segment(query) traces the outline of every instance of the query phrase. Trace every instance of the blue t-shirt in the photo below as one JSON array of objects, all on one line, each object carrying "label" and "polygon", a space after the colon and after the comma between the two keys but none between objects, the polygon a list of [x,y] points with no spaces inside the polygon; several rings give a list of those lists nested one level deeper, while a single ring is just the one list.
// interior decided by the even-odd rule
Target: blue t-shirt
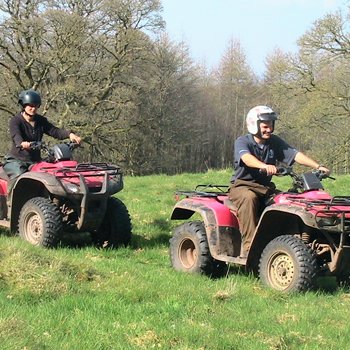
[{"label": "blue t-shirt", "polygon": [[253,135],[249,134],[237,138],[235,142],[234,147],[234,168],[235,172],[232,177],[231,182],[238,179],[256,182],[263,185],[267,185],[271,180],[272,176],[266,176],[265,174],[261,174],[257,168],[251,168],[245,165],[241,158],[245,154],[251,154],[261,161],[266,164],[276,165],[277,161],[282,162],[289,166],[294,163],[295,156],[298,151],[294,148],[290,146],[283,140],[279,137],[275,135],[271,135],[270,139],[266,140],[266,143],[262,144],[258,144],[254,139]]}]

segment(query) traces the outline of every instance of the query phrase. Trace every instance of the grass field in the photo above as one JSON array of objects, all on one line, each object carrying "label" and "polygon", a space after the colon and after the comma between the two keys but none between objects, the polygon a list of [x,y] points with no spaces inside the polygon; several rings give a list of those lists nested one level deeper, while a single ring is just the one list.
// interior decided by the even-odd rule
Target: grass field
[{"label": "grass field", "polygon": [[[208,277],[175,272],[170,265],[168,253],[168,243],[173,227],[179,222],[171,222],[169,218],[174,204],[174,191],[178,189],[192,189],[199,183],[226,184],[230,176],[230,171],[210,171],[204,174],[186,174],[171,176],[126,177],[124,190],[117,196],[125,202],[132,216],[134,236],[130,247],[117,250],[99,250],[83,243],[82,236],[64,243],[58,249],[48,250],[34,247],[16,237],[9,237],[4,233],[0,238],[0,350],[53,350],[167,349],[196,350],[209,349],[274,349],[350,349],[350,290],[337,287],[332,279],[321,281],[319,290],[301,294],[288,295],[261,287],[258,279],[232,266],[227,277],[213,280]],[[350,176],[341,176],[334,181],[325,180],[324,185],[333,194],[345,195],[350,193]],[[290,181],[286,178],[277,178],[276,182],[280,188],[287,188]]]}]

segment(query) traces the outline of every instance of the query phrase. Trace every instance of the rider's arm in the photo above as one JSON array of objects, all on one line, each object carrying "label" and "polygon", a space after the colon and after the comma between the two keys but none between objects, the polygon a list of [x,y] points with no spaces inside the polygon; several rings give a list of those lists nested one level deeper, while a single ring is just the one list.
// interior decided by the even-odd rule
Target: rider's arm
[{"label": "rider's arm", "polygon": [[253,155],[249,153],[246,153],[241,156],[241,161],[247,166],[253,168],[263,168],[266,164],[258,159]]},{"label": "rider's arm", "polygon": [[62,128],[59,128],[50,122],[48,120],[46,117],[40,116],[40,120],[37,116],[37,121],[42,125],[44,133],[56,139],[61,140],[68,138],[71,132]]},{"label": "rider's arm", "polygon": [[47,118],[43,117],[42,116],[41,122],[43,123],[44,127],[44,132],[49,135],[57,139],[62,139],[69,138],[71,142],[74,142],[80,144],[81,142],[81,138],[73,132],[62,128],[59,128],[54,125],[47,120]]},{"label": "rider's arm", "polygon": [[252,140],[250,135],[245,135],[236,139],[234,146],[234,150],[235,168],[236,169],[244,163],[245,166],[249,168],[261,169],[265,169],[268,176],[276,174],[277,170],[275,166],[271,164],[266,164],[262,161],[258,159],[258,158],[254,153],[254,149]]},{"label": "rider's arm", "polygon": [[244,153],[241,157],[241,161],[247,166],[252,168],[265,169],[267,174],[268,175],[272,175],[277,173],[277,169],[275,166],[275,165],[270,164],[266,164],[258,159],[253,155],[249,153]]},{"label": "rider's arm", "polygon": [[12,139],[16,147],[20,146],[25,139],[25,135],[22,135],[22,132],[20,127],[21,123],[21,119],[17,116],[15,116],[11,118],[9,125],[11,139]]},{"label": "rider's arm", "polygon": [[297,153],[295,156],[295,161],[299,164],[307,166],[315,169],[320,170],[324,172],[329,174],[330,172],[331,171],[327,168],[321,165],[312,159],[301,152],[297,152]]}]

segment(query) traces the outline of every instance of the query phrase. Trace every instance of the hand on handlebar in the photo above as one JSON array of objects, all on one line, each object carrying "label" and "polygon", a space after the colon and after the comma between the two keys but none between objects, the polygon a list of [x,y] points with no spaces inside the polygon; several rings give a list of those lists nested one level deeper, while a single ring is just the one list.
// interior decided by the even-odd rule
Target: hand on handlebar
[{"label": "hand on handlebar", "polygon": [[[327,169],[328,168],[323,167],[319,167],[319,169],[318,169],[314,171],[313,171],[319,179],[324,179],[328,178],[332,180],[335,180],[335,178],[330,176],[330,170]],[[325,169],[326,169],[329,171],[322,170]]]},{"label": "hand on handlebar", "polygon": [[327,168],[323,166],[319,166],[317,170],[324,173],[328,176],[330,175],[331,171]]},{"label": "hand on handlebar", "polygon": [[73,133],[70,133],[69,138],[71,142],[79,144],[81,143],[81,138],[77,135]]},{"label": "hand on handlebar", "polygon": [[22,143],[21,141],[20,148],[23,149],[31,149],[32,145],[32,143],[27,141],[23,141]]},{"label": "hand on handlebar", "polygon": [[274,165],[269,164],[265,164],[265,165],[262,169],[261,167],[261,172],[266,174],[268,176],[274,175],[278,173],[278,170],[276,166]]},{"label": "hand on handlebar", "polygon": [[32,142],[26,141],[22,141],[21,144],[17,145],[16,148],[18,148],[22,150],[30,150],[41,149],[43,147],[44,143],[40,141],[30,141]]},{"label": "hand on handlebar", "polygon": [[[292,173],[292,169],[291,167],[279,166],[270,165],[266,164],[266,167],[259,170],[259,172],[266,175],[266,176],[273,175],[282,176],[291,175]],[[270,168],[271,173],[268,173],[267,168]],[[275,169],[275,170],[273,169],[274,167]]]}]

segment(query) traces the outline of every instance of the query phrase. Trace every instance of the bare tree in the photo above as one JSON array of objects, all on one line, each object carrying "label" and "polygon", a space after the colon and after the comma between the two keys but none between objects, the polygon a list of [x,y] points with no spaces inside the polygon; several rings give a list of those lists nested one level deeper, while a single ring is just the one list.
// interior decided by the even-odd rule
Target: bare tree
[{"label": "bare tree", "polygon": [[3,35],[0,40],[1,70],[5,79],[1,84],[5,89],[4,101],[0,108],[3,112],[9,114],[14,112],[17,93],[22,89],[31,88],[39,90],[43,96],[44,103],[42,113],[50,112],[50,117],[61,126],[73,128],[83,135],[86,142],[90,144],[89,157],[114,157],[119,154],[111,144],[115,143],[119,132],[127,130],[135,123],[130,117],[136,108],[133,104],[134,97],[138,92],[138,83],[134,68],[142,61],[149,60],[149,52],[152,42],[147,33],[162,29],[163,23],[159,14],[161,8],[159,0],[126,0],[120,1],[94,0],[62,1],[8,0],[0,2],[0,9],[4,15],[4,21],[0,24]]},{"label": "bare tree", "polygon": [[342,17],[341,12],[329,14],[314,23],[313,27],[298,40],[299,52],[295,55],[272,55],[268,61],[268,72],[266,79],[273,99],[280,109],[285,133],[290,140],[300,148],[314,155],[328,164],[343,171],[348,165],[344,167],[338,165],[338,163],[349,164],[349,149],[348,144],[349,134],[347,126],[350,115],[350,86],[349,79],[350,67],[349,63],[350,45],[347,21]]},{"label": "bare tree", "polygon": [[221,160],[220,167],[226,167],[232,165],[232,148],[235,139],[245,131],[245,117],[254,102],[257,91],[257,79],[253,72],[249,66],[243,49],[239,41],[231,39],[227,49],[223,56],[216,76],[219,95],[219,111],[216,121],[217,125],[220,130],[220,137],[213,140],[214,142],[218,143],[217,148]]}]

